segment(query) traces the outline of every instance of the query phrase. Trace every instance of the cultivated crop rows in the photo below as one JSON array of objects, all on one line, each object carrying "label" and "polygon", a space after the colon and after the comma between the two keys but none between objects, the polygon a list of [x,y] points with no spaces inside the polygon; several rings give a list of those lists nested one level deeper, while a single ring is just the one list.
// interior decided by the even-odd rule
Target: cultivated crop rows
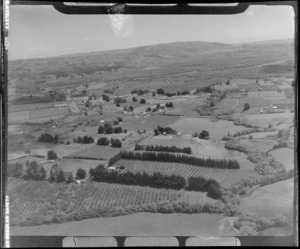
[{"label": "cultivated crop rows", "polygon": [[230,170],[224,169],[216,169],[200,167],[179,163],[154,162],[150,161],[131,160],[121,159],[114,166],[123,166],[125,167],[124,171],[128,171],[136,173],[141,172],[145,172],[151,174],[155,172],[159,172],[165,175],[172,175],[172,174],[181,176],[185,178],[194,177],[203,177],[207,179],[213,179],[219,182],[221,182],[225,179],[227,175]]},{"label": "cultivated crop rows", "polygon": [[212,201],[212,199],[206,197],[206,193],[190,191],[152,188],[148,187],[133,186],[104,183],[85,183],[80,185],[74,184],[64,184],[50,183],[46,181],[31,181],[17,180],[22,182],[13,188],[9,188],[10,206],[10,213],[15,225],[19,220],[39,218],[56,215],[68,215],[77,210],[91,210],[105,208],[109,209],[119,207],[124,208],[128,206],[155,203],[162,201],[167,201],[171,202],[178,201],[185,201],[189,203],[203,203],[207,201]]}]

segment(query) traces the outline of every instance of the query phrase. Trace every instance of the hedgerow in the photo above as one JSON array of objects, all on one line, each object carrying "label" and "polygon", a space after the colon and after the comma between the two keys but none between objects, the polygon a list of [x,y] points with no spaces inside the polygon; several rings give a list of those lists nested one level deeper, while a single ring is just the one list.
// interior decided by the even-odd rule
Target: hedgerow
[{"label": "hedgerow", "polygon": [[191,154],[192,152],[191,148],[190,147],[186,147],[182,148],[174,146],[161,146],[155,145],[157,146],[151,145],[142,145],[136,144],[135,146],[135,150],[138,151],[154,151],[163,152],[180,153]]}]

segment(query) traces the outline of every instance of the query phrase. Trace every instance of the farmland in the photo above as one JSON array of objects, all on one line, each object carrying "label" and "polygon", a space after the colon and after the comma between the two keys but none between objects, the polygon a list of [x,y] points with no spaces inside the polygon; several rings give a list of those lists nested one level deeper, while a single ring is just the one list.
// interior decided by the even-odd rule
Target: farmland
[{"label": "farmland", "polygon": [[155,172],[159,172],[165,175],[176,175],[181,176],[187,179],[188,178],[193,176],[196,177],[203,177],[207,179],[213,179],[219,182],[221,182],[226,178],[227,174],[234,170],[218,169],[213,169],[209,168],[199,167],[177,163],[152,162],[148,161],[131,160],[127,160],[121,159],[114,165],[118,167],[118,166],[125,166],[125,171],[136,173],[140,172],[141,173],[145,172],[149,174],[153,174]]},{"label": "farmland", "polygon": [[294,190],[293,192],[294,186],[294,178],[288,180],[269,185],[258,189],[248,197],[243,200],[241,204],[241,208],[248,210],[267,217],[272,216],[277,213],[287,213],[290,219],[293,219],[293,204]]},{"label": "farmland", "polygon": [[74,153],[67,156],[70,158],[91,158],[101,160],[110,159],[108,158],[112,157],[117,154],[120,150],[121,149],[105,146],[101,146],[95,145],[93,146],[85,149]]},{"label": "farmland", "polygon": [[[233,226],[233,222],[250,212],[270,220],[278,214],[287,214],[291,220],[293,197],[291,171],[294,167],[293,139],[295,112],[293,87],[294,73],[288,66],[293,57],[293,46],[289,40],[239,45],[190,42],[162,44],[113,51],[95,52],[86,54],[26,60],[10,61],[10,74],[8,120],[8,154],[10,169],[8,192],[10,199],[12,234],[17,235],[111,235],[138,234],[145,235],[190,234],[210,236],[234,234],[251,235],[252,229],[239,229]],[[271,223],[266,232],[270,236],[274,228]],[[76,174],[79,168],[84,170],[82,178]],[[286,229],[286,224],[279,228]]]},{"label": "farmland", "polygon": [[195,235],[210,236],[211,234],[223,236],[232,235],[230,231],[219,229],[219,225],[225,222],[224,216],[220,214],[167,214],[147,213],[143,212],[124,216],[104,218],[96,218],[58,224],[52,224],[27,227],[21,227],[15,226],[11,227],[11,234],[15,236],[25,236],[29,235],[44,236],[163,236],[172,236],[176,235],[181,236],[190,236]]},{"label": "farmland", "polygon": [[215,122],[210,119],[212,118],[181,118],[172,125],[171,127],[176,130],[182,133],[187,134],[193,134],[196,132],[200,132],[203,130],[207,130],[209,133],[211,138],[214,139],[220,139],[228,134],[228,132],[232,134],[233,133],[241,131],[247,129],[247,128],[239,126],[235,126],[231,121],[222,120],[218,120]]},{"label": "farmland", "polygon": [[80,210],[88,212],[96,209],[101,210],[120,207],[125,208],[129,206],[156,203],[160,201],[185,201],[189,203],[203,203],[210,200],[205,193],[189,191],[177,190],[158,189],[146,187],[128,186],[104,183],[87,183],[82,185],[70,184],[53,184],[46,182],[32,182],[16,180],[9,181],[9,190],[10,202],[12,206],[11,213],[12,217],[14,217],[12,222],[17,224],[23,221],[32,219],[33,215],[38,215],[41,220],[50,219],[60,215],[67,216],[73,215]]}]

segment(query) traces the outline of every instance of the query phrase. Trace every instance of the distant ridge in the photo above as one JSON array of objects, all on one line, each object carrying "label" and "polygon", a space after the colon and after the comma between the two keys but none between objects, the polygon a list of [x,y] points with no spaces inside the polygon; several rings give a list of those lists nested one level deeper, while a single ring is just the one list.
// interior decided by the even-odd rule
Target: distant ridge
[{"label": "distant ridge", "polygon": [[117,49],[105,50],[85,52],[71,53],[53,56],[45,57],[41,57],[22,59],[8,60],[12,62],[14,61],[31,60],[39,60],[55,58],[68,57],[84,56],[93,55],[99,55],[108,53],[129,52],[136,50],[148,49],[161,47],[165,48],[169,46],[174,46],[185,47],[188,45],[190,45],[194,47],[197,46],[215,47],[219,47],[228,48],[243,45],[270,44],[282,43],[289,44],[293,44],[295,40],[291,39],[281,39],[277,40],[268,40],[260,41],[245,43],[229,43],[231,44],[225,43],[215,42],[193,41],[171,42],[161,43],[146,45],[135,47]]}]

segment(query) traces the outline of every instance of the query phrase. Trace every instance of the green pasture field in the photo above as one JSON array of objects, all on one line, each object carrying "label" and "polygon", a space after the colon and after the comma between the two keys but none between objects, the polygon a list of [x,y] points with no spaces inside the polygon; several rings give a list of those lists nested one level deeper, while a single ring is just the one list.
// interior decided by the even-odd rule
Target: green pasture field
[{"label": "green pasture field", "polygon": [[211,139],[220,139],[224,136],[228,136],[228,132],[232,134],[243,130],[247,130],[247,128],[240,126],[235,126],[233,122],[232,121],[222,120],[218,120],[215,122],[210,118],[180,118],[179,120],[175,122],[171,127],[181,133],[193,135],[195,132],[199,133],[203,130],[207,130],[209,133]]}]

